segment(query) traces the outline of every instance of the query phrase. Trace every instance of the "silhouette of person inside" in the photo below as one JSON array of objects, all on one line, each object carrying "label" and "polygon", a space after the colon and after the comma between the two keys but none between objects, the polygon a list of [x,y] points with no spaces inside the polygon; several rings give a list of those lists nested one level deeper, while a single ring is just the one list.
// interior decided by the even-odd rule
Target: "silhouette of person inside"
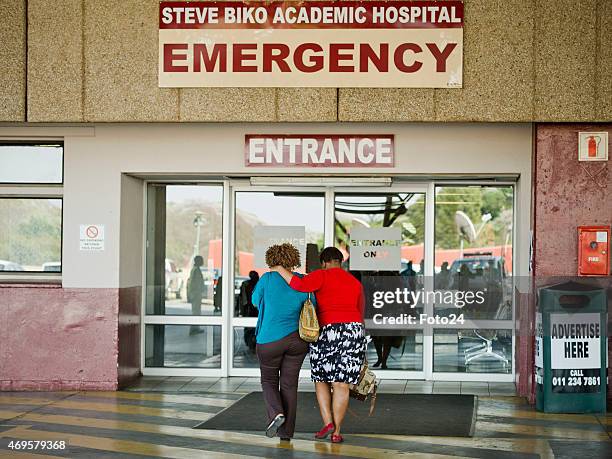
[{"label": "silhouette of person inside", "polygon": [[450,274],[449,265],[447,261],[444,261],[441,266],[440,272],[436,274],[435,281],[435,288],[441,290],[447,289],[449,284]]},{"label": "silhouette of person inside", "polygon": [[214,288],[213,300],[214,308],[214,313],[218,313],[221,312],[222,300],[222,276],[219,276],[219,277],[216,284]]},{"label": "silhouette of person inside", "polygon": [[[193,264],[187,284],[187,300],[191,305],[192,315],[197,316],[201,315],[201,307],[204,288],[204,279],[200,268],[203,264],[203,257],[199,255],[194,257]],[[195,326],[190,326],[190,335],[203,332],[202,328]]]},{"label": "silhouette of person inside", "polygon": [[[240,288],[239,303],[239,312],[241,317],[258,317],[258,311],[252,302],[252,294],[259,280],[259,274],[255,271],[249,271],[249,279],[243,281]],[[244,327],[244,339],[245,343],[252,352],[255,352],[256,344],[255,329],[251,327]]]}]

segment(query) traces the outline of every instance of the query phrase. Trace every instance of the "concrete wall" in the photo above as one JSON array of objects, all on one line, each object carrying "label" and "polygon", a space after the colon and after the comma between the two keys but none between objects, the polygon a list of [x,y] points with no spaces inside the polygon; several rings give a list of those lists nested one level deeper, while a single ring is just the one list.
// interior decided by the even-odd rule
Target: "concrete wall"
[{"label": "concrete wall", "polygon": [[120,387],[127,385],[133,380],[140,375],[140,354],[141,344],[140,335],[143,268],[143,225],[144,185],[143,181],[126,175],[121,175],[120,211],[120,232],[119,295],[118,328],[118,383]]},{"label": "concrete wall", "polygon": [[[157,85],[158,22],[158,0],[31,0],[27,2],[28,34],[25,38],[25,0],[4,0],[0,8],[3,23],[0,27],[0,55],[9,67],[0,76],[0,121],[58,122],[63,121],[106,122],[141,121],[508,121],[604,121],[612,119],[612,33],[612,3],[607,0],[465,0],[464,57],[464,89],[367,89],[206,88],[160,89]],[[26,102],[25,73],[27,68],[27,115],[24,109]]]},{"label": "concrete wall", "polygon": [[118,343],[118,289],[65,289],[55,286],[0,284],[0,390],[116,390],[118,380],[117,365]]},{"label": "concrete wall", "polygon": [[0,5],[0,53],[0,62],[2,62],[2,71],[0,71],[0,121],[25,121],[26,79],[26,5],[25,0],[1,0]]},{"label": "concrete wall", "polygon": [[[583,225],[601,225],[612,226],[612,162],[578,162],[578,131],[612,131],[612,124],[540,124],[536,130],[536,146],[534,180],[534,250],[535,288],[575,280],[578,268],[577,227]],[[612,277],[609,272],[607,277],[590,278],[589,282],[608,290],[608,331],[612,325]],[[612,405],[612,380],[608,368],[608,400]],[[609,340],[608,361],[612,360],[612,340]],[[609,152],[612,145],[609,138]]]},{"label": "concrete wall", "polygon": [[537,127],[536,165],[534,178],[535,212],[535,273],[537,277],[554,276],[575,276],[577,272],[577,225],[612,225],[612,162],[578,162],[578,131],[605,131],[612,132],[612,124],[594,125],[554,125],[542,124]]}]

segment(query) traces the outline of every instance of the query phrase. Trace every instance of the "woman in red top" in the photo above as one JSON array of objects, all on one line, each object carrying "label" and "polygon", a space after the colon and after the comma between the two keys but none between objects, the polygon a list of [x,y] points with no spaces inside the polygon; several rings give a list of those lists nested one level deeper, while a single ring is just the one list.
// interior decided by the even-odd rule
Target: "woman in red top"
[{"label": "woman in red top", "polygon": [[325,438],[332,432],[331,442],[338,443],[343,441],[340,430],[349,402],[349,384],[357,384],[365,356],[366,341],[363,322],[364,300],[362,285],[356,278],[341,268],[343,255],[336,247],[328,247],[321,252],[320,259],[323,269],[315,271],[301,278],[281,267],[271,268],[281,274],[291,287],[301,292],[315,292],[317,303],[317,315],[321,329],[319,339],[310,345],[311,376],[315,384],[317,398],[324,427],[314,436],[319,439]]}]

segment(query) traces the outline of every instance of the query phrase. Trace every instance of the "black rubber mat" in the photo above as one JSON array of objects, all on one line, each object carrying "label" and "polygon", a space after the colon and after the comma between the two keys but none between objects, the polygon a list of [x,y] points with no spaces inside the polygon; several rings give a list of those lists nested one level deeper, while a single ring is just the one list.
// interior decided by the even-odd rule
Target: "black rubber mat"
[{"label": "black rubber mat", "polygon": [[[419,394],[382,394],[377,395],[376,405],[372,416],[368,416],[370,401],[362,402],[352,399],[341,432],[348,434],[382,434],[469,437],[473,435],[477,406],[477,398],[473,395]],[[263,431],[267,425],[266,410],[261,392],[253,392],[244,397],[212,418],[200,424],[195,428],[236,431]],[[314,392],[300,392],[298,399],[298,412],[296,424],[296,433],[312,433],[319,430],[322,424]]]}]

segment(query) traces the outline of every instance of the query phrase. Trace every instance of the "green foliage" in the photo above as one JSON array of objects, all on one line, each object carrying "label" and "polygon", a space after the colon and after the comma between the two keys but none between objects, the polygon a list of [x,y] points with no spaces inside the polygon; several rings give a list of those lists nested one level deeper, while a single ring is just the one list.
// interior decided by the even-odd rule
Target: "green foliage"
[{"label": "green foliage", "polygon": [[491,214],[492,219],[483,226],[478,238],[473,244],[464,243],[466,248],[473,247],[503,244],[512,224],[513,202],[513,187],[498,187],[466,186],[464,187],[440,187],[436,189],[435,216],[435,243],[437,249],[457,249],[460,245],[460,238],[455,222],[455,215],[456,211],[462,211],[468,215],[477,230],[482,226],[482,215]]},{"label": "green foliage", "polygon": [[39,268],[43,263],[60,261],[61,251],[61,209],[59,200],[39,199],[0,199],[0,259],[15,262],[27,269]]},{"label": "green foliage", "polygon": [[[353,216],[367,222],[370,227],[382,227],[386,218],[388,219],[397,216],[390,226],[402,228],[402,245],[411,245],[422,244],[424,241],[425,199],[423,195],[417,195],[417,197],[409,199],[405,205],[406,209],[401,213],[396,215],[395,211],[401,202],[397,197],[393,200],[393,204],[386,209],[384,213],[358,214],[353,215],[349,213],[340,212],[336,212],[336,234],[338,241],[346,243],[346,237],[343,228],[349,231],[353,221]],[[381,210],[384,205],[381,200]],[[404,198],[406,195],[402,193],[401,197]]]}]

